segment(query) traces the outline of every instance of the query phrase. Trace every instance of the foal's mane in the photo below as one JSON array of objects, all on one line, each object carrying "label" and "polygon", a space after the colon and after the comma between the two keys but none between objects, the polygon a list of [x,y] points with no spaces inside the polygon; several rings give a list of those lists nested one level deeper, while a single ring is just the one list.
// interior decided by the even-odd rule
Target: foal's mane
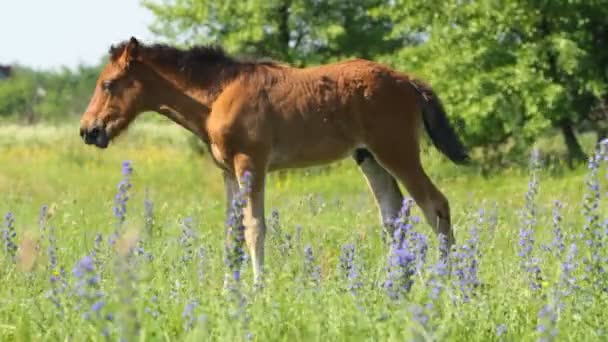
[{"label": "foal's mane", "polygon": [[[184,49],[171,45],[158,43],[150,45],[139,43],[138,48],[138,54],[164,65],[170,65],[187,74],[190,78],[194,78],[210,68],[223,68],[236,65],[246,66],[240,70],[255,70],[257,66],[279,67],[281,65],[273,61],[266,60],[244,59],[238,59],[229,55],[221,46],[213,45],[199,45]],[[116,61],[130,42],[128,40],[122,42],[115,46],[111,46],[109,52],[111,61]]]}]

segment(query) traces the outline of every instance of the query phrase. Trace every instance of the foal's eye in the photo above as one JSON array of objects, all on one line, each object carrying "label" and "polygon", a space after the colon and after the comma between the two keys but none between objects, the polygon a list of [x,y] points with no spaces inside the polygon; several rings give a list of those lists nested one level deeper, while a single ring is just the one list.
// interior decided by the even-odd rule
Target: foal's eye
[{"label": "foal's eye", "polygon": [[112,83],[113,84],[111,80],[106,80],[102,82],[102,89],[105,91],[110,91],[112,87]]}]

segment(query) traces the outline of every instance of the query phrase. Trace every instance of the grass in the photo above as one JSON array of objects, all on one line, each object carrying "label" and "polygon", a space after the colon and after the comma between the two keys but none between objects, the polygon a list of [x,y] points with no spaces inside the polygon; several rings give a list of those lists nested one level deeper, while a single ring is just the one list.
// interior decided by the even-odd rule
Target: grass
[{"label": "grass", "polygon": [[[607,281],[600,272],[585,272],[583,260],[594,251],[585,245],[585,216],[583,206],[588,171],[584,168],[560,173],[541,172],[533,225],[535,242],[531,257],[536,259],[542,273],[539,290],[532,290],[520,256],[521,215],[530,174],[513,169],[485,179],[472,170],[449,165],[432,150],[424,154],[428,172],[450,199],[457,241],[477,251],[475,256],[460,263],[469,270],[473,259],[477,264],[479,285],[468,270],[466,288],[471,298],[467,302],[460,288],[462,281],[456,257],[450,277],[434,276],[438,258],[436,239],[426,224],[414,224],[415,230],[427,236],[430,244],[425,268],[413,276],[413,287],[398,300],[390,298],[383,286],[391,248],[382,241],[375,205],[359,171],[350,160],[327,167],[272,174],[268,182],[266,209],[268,219],[272,210],[279,212],[278,224],[269,224],[267,243],[267,284],[261,293],[252,288],[250,265],[245,260],[242,282],[237,291],[224,292],[224,195],[220,173],[207,158],[192,153],[186,134],[176,127],[151,124],[137,126],[104,152],[81,144],[74,128],[50,127],[22,128],[14,126],[0,128],[0,213],[13,212],[18,250],[15,260],[4,249],[0,252],[0,341],[63,340],[183,340],[330,341],[375,340],[397,341],[412,340],[529,341],[551,336],[538,331],[539,325],[547,327],[554,325],[540,313],[545,305],[555,303],[556,293],[565,289],[563,265],[574,265],[575,289],[560,297],[555,325],[558,341],[607,340],[606,309],[608,294],[596,281]],[[114,246],[107,242],[115,228],[114,201],[124,159],[133,162],[126,219]],[[553,242],[553,200],[563,202],[561,226],[568,246],[575,242],[579,249],[573,260],[567,261],[567,252],[544,251],[540,245]],[[353,243],[358,279],[349,281],[339,271],[341,247]],[[151,230],[145,230],[144,193],[154,206],[154,222]],[[82,285],[72,271],[81,260],[85,279],[100,277]],[[598,224],[598,240],[606,256],[607,228]],[[430,294],[436,280],[446,287],[436,299]],[[469,243],[471,228],[479,231],[479,244]],[[599,206],[600,224],[607,218],[603,197]],[[94,267],[90,272],[83,257],[94,253]],[[304,251],[308,245],[315,259],[307,266]],[[39,210],[48,204],[48,213],[39,225]],[[604,167],[600,172],[602,195],[606,194]],[[362,284],[354,294],[347,288],[353,281]],[[48,254],[51,246],[56,246],[56,265]],[[92,313],[91,306],[101,299],[105,305]],[[308,271],[319,270],[319,282]],[[104,237],[96,246],[97,233]],[[412,215],[421,216],[415,207]]]}]

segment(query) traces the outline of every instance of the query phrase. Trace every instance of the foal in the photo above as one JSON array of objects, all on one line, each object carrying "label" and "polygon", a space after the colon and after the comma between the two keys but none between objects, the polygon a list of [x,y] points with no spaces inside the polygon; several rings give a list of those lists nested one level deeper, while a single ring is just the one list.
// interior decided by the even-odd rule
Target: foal
[{"label": "foal", "polygon": [[383,224],[396,218],[402,204],[402,195],[395,178],[401,182],[421,208],[427,221],[436,232],[445,235],[449,245],[454,243],[448,201],[430,180],[422,168],[419,155],[419,131],[423,125],[436,147],[455,163],[467,162],[468,157],[463,146],[449,123],[439,100],[430,87],[406,75],[370,61],[358,60],[301,69],[270,62],[237,61],[215,47],[196,47],[186,50],[164,45],[143,45],[133,38],[110,49],[110,60],[101,73],[89,105],[81,120],[80,134],[86,143],[105,148],[140,112],[153,111],[161,113],[198,136],[209,148],[215,162],[223,171],[228,211],[243,173],[251,172],[251,186],[244,211],[245,240],[251,256],[255,281],[259,281],[263,271],[265,227],[264,210],[264,191],[266,174],[273,170],[304,167],[328,163],[353,155],[365,176],[377,202]]}]

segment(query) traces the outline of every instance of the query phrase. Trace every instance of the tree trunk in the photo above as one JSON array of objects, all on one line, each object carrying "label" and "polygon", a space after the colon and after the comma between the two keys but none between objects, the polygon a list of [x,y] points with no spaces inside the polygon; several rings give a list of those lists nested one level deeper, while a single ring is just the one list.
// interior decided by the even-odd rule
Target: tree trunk
[{"label": "tree trunk", "polygon": [[568,152],[568,163],[570,167],[573,167],[575,163],[583,162],[587,160],[587,157],[578,141],[573,128],[570,120],[567,119],[560,122],[560,126]]},{"label": "tree trunk", "polygon": [[291,0],[285,1],[279,6],[278,11],[278,15],[279,21],[278,25],[279,35],[279,40],[283,54],[282,59],[289,61],[289,44],[290,40],[289,19],[291,3]]}]

